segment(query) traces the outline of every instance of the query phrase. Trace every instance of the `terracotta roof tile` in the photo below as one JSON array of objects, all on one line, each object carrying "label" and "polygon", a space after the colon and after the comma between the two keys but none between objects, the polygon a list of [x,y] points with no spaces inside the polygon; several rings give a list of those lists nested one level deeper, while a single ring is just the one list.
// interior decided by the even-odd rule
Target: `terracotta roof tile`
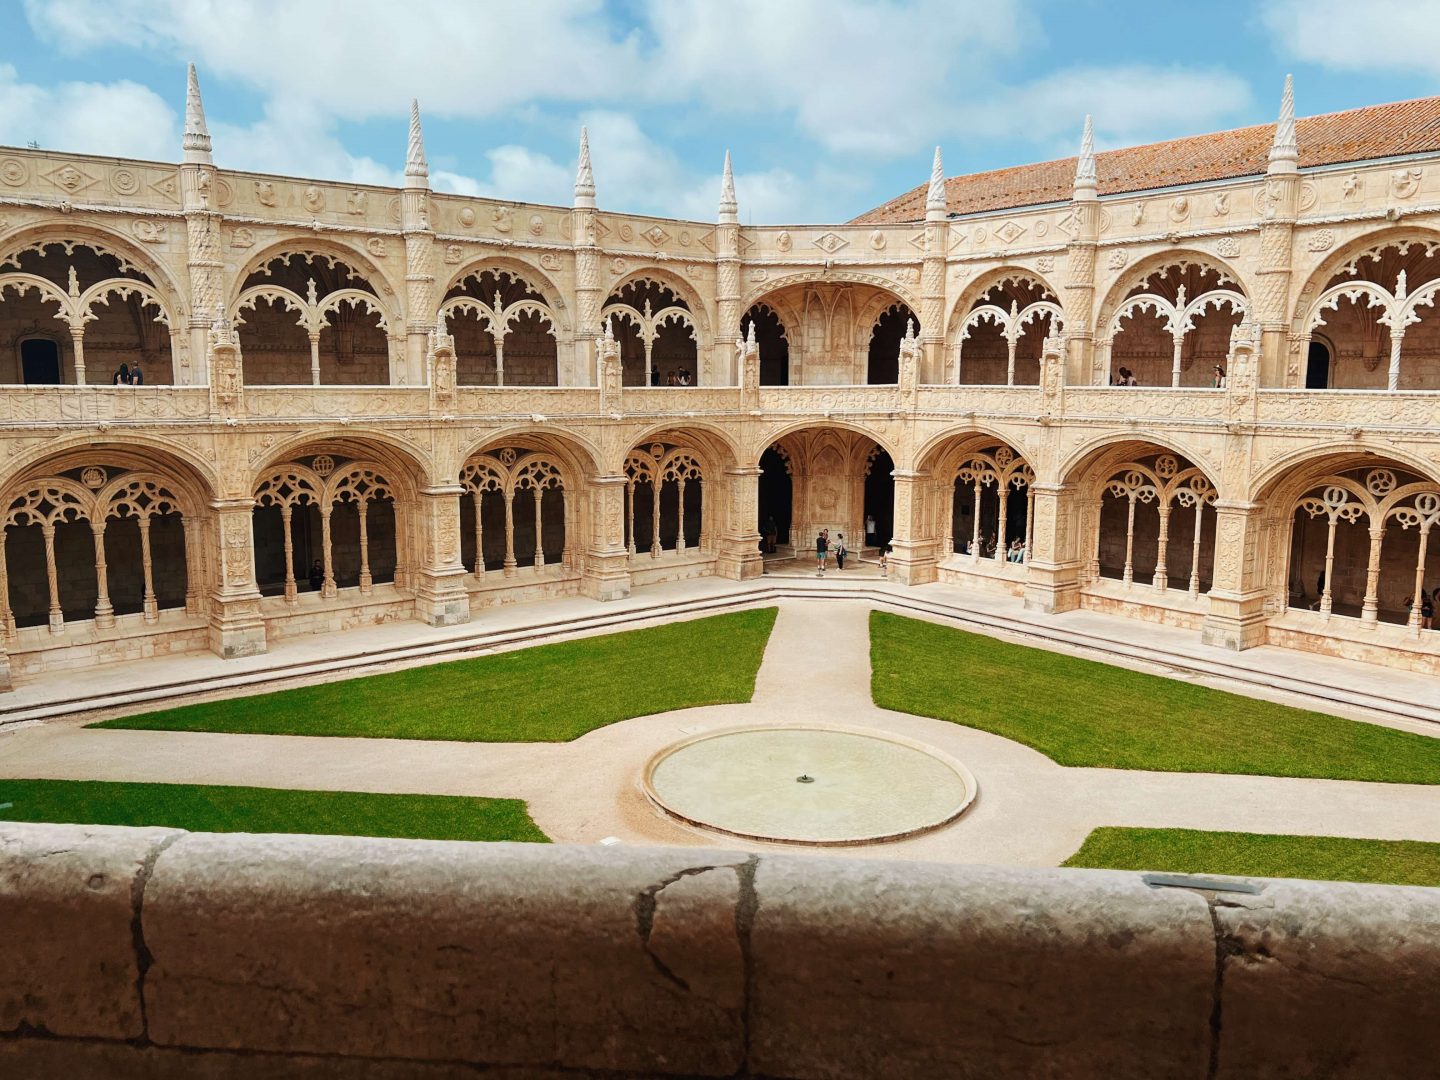
[{"label": "terracotta roof tile", "polygon": [[[1117,194],[1191,183],[1264,174],[1276,125],[1267,124],[1099,153],[1097,157],[1099,194]],[[1301,168],[1440,150],[1440,98],[1436,96],[1304,118],[1296,122]],[[966,214],[1070,200],[1077,158],[1070,158],[950,178],[946,182],[947,203],[951,214]],[[927,184],[922,185],[852,220],[854,224],[882,224],[923,221]]]}]

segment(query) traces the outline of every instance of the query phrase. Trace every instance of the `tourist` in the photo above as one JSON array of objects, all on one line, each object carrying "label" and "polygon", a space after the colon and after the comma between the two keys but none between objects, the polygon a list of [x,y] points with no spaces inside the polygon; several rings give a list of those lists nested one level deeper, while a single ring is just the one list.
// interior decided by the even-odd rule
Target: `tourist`
[{"label": "tourist", "polygon": [[876,546],[876,539],[877,531],[876,520],[872,514],[867,514],[865,520],[865,541],[866,545],[871,547]]},{"label": "tourist", "polygon": [[777,553],[778,526],[772,513],[765,520],[762,530],[765,546],[764,550],[768,553]]},{"label": "tourist", "polygon": [[143,385],[144,381],[143,373],[138,362],[130,369],[130,384],[138,386]]},{"label": "tourist", "polygon": [[1310,606],[1311,610],[1318,610],[1322,605],[1325,588],[1326,574],[1322,568],[1317,577],[1316,584],[1316,599]]},{"label": "tourist", "polygon": [[1024,540],[1018,537],[1009,546],[1008,561],[1014,563],[1019,563],[1023,562],[1024,552]]},{"label": "tourist", "polygon": [[892,546],[887,544],[880,552],[879,565],[882,576],[888,576],[888,558]]},{"label": "tourist", "polygon": [[312,591],[318,591],[322,589],[324,582],[324,569],[321,560],[315,559],[309,573],[309,583]]},{"label": "tourist", "polygon": [[678,385],[677,375],[674,371],[667,373],[666,382],[667,387],[673,387]]},{"label": "tourist", "polygon": [[113,384],[118,385],[130,385],[130,377],[128,365],[122,362],[117,369],[113,376]]},{"label": "tourist", "polygon": [[846,546],[843,533],[837,533],[835,548],[835,555],[837,566],[837,570],[843,571],[845,559],[848,554],[848,550]]},{"label": "tourist", "polygon": [[827,561],[828,541],[826,531],[822,530],[817,534],[815,545],[817,572],[818,577],[825,573]]},{"label": "tourist", "polygon": [[1218,363],[1213,368],[1212,388],[1226,388],[1226,374],[1224,369]]},{"label": "tourist", "polygon": [[1423,590],[1420,595],[1421,609],[1421,629],[1428,630],[1432,628],[1434,612],[1434,595]]},{"label": "tourist", "polygon": [[1130,387],[1137,387],[1139,384],[1138,379],[1132,370],[1126,369],[1126,385]]}]

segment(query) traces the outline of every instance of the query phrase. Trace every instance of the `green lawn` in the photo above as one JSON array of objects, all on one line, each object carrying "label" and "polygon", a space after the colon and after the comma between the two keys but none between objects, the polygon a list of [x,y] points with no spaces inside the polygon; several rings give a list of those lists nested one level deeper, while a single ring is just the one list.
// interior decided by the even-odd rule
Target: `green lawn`
[{"label": "green lawn", "polygon": [[1263,877],[1281,877],[1430,886],[1440,886],[1440,844],[1417,842],[1168,829],[1104,827],[1094,830],[1065,866]]},{"label": "green lawn", "polygon": [[1440,784],[1440,738],[1428,737],[1236,695],[1183,681],[1155,676],[880,612],[871,612],[872,695],[878,706],[986,730],[1035,748],[1062,765],[1183,772],[1230,773],[1429,784]]},{"label": "green lawn", "polygon": [[499,742],[564,742],[620,720],[684,708],[749,701],[777,609],[771,608],[734,613],[320,685],[187,706],[105,721],[91,726],[109,728]]},{"label": "green lawn", "polygon": [[548,842],[548,837],[533,823],[522,800],[406,794],[381,794],[340,791],[306,791],[219,785],[0,779],[0,821],[42,822],[166,827],[205,832],[304,833],[457,840]]}]

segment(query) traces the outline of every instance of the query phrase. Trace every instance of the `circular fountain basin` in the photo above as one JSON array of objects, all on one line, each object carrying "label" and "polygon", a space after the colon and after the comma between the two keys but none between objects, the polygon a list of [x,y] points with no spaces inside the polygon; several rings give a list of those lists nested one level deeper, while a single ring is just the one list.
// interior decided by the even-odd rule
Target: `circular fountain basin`
[{"label": "circular fountain basin", "polygon": [[664,811],[688,823],[749,839],[809,844],[859,844],[898,839],[942,826],[959,816],[976,797],[976,781],[963,764],[928,747],[886,734],[840,728],[804,726],[766,726],[716,731],[662,750],[649,761],[643,778],[648,796]]}]

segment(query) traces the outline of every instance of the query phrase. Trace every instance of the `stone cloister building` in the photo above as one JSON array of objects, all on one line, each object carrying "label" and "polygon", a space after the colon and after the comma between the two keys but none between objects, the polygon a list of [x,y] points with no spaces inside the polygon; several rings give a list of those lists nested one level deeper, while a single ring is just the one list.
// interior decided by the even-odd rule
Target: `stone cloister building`
[{"label": "stone cloister building", "polygon": [[[391,189],[218,170],[192,68],[179,165],[0,148],[0,503],[6,515],[0,579],[0,637],[16,675],[191,649],[250,655],[285,637],[408,618],[439,626],[483,618],[487,606],[565,594],[608,600],[655,582],[706,574],[742,580],[762,573],[761,524],[803,551],[821,527],[891,547],[891,578],[1008,593],[1045,612],[1088,607],[1179,626],[1233,650],[1266,643],[1440,671],[1440,645],[1415,597],[1440,585],[1440,143],[1440,98],[1296,120],[1288,81],[1277,124],[1095,154],[1087,120],[1079,158],[946,180],[937,149],[929,183],[845,225],[742,228],[728,160],[715,223],[651,218],[602,210],[583,132],[573,206],[561,209],[431,192],[418,111],[412,110],[403,188]],[[115,385],[121,364],[144,385]]]}]

